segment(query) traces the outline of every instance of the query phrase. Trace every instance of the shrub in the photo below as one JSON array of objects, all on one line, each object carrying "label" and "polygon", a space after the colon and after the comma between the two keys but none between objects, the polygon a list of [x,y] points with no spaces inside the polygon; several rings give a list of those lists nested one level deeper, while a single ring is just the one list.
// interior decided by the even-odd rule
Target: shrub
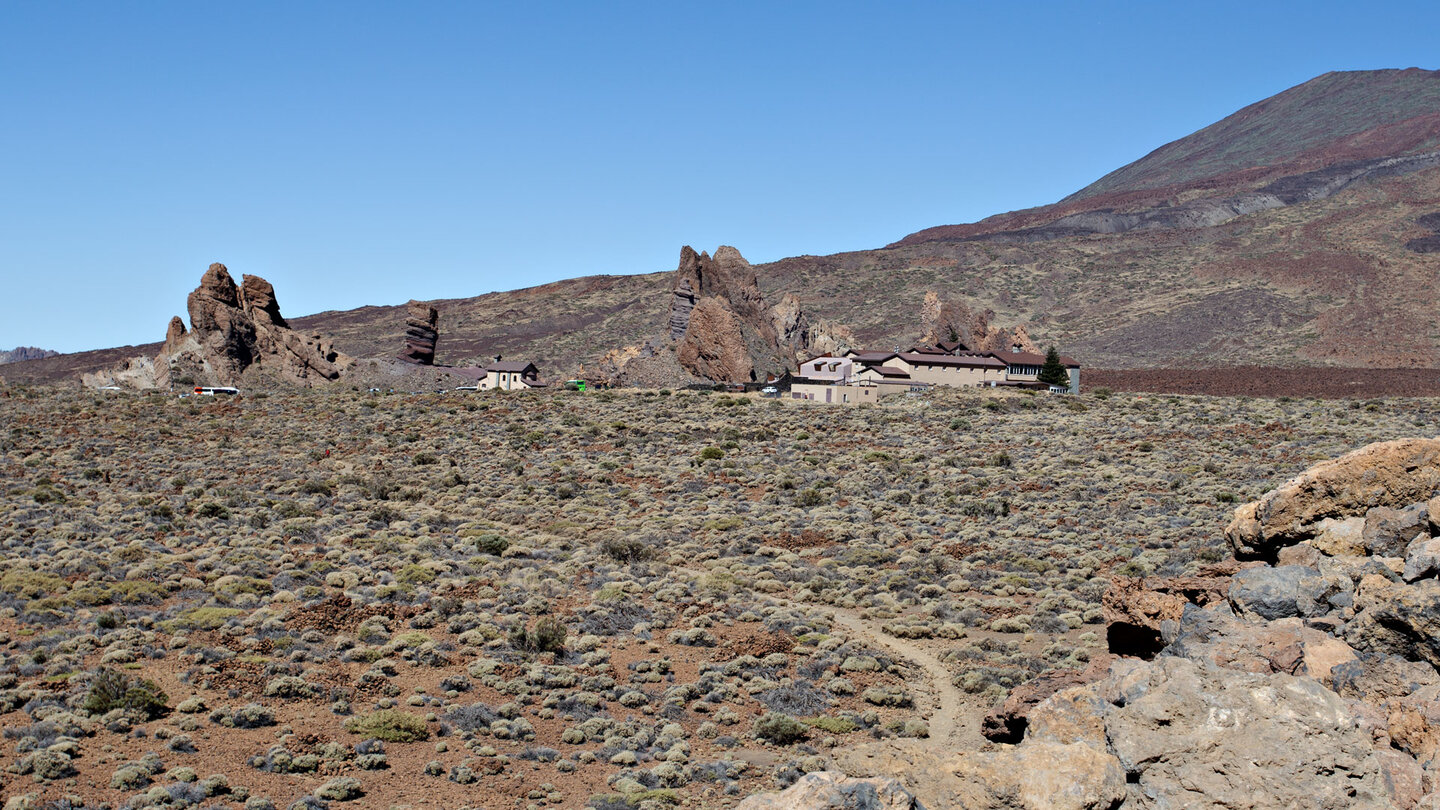
[{"label": "shrub", "polygon": [[777,745],[787,745],[805,739],[808,735],[808,727],[803,723],[790,716],[775,712],[769,712],[756,721],[754,727],[754,733],[759,738]]},{"label": "shrub", "polygon": [[499,556],[510,546],[509,540],[497,534],[485,534],[476,539],[476,548],[481,553]]},{"label": "shrub", "polygon": [[352,718],[346,724],[347,731],[382,741],[400,743],[426,740],[429,736],[429,731],[423,719],[414,715],[391,709],[384,709],[365,716]]},{"label": "shrub", "polygon": [[811,726],[831,734],[844,734],[858,730],[859,726],[849,719],[826,716],[822,716],[806,722]]},{"label": "shrub", "polygon": [[309,494],[323,495],[328,497],[333,495],[333,487],[329,482],[318,480],[307,480],[301,484],[299,488],[302,493]]},{"label": "shrub", "polygon": [[795,499],[795,503],[799,507],[807,508],[821,505],[825,501],[823,496],[817,489],[811,488],[798,493]]},{"label": "shrub", "polygon": [[619,563],[629,563],[640,562],[652,559],[655,555],[655,550],[641,540],[634,538],[607,538],[600,543],[600,551]]},{"label": "shrub", "polygon": [[700,452],[699,457],[704,460],[717,460],[725,458],[725,451],[719,448],[711,446],[705,448]]},{"label": "shrub", "polygon": [[164,711],[168,697],[153,681],[135,678],[118,671],[106,668],[102,669],[93,676],[83,706],[86,711],[94,715],[103,715],[117,708],[140,714],[148,718],[154,718]]},{"label": "shrub", "polygon": [[511,630],[510,638],[512,645],[521,650],[532,652],[562,652],[567,634],[565,626],[556,617],[546,616],[536,621],[532,628],[527,629],[523,626],[517,626]]}]

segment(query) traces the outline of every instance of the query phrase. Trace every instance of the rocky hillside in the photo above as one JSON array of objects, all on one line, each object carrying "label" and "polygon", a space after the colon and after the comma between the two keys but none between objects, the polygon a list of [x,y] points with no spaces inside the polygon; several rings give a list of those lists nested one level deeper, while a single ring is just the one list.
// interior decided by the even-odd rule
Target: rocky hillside
[{"label": "rocky hillside", "polygon": [[[1058,344],[1090,368],[1295,367],[1429,368],[1440,353],[1440,307],[1431,296],[1440,266],[1440,73],[1412,69],[1327,74],[1258,103],[1123,167],[1054,205],[918,231],[882,249],[792,258],[753,266],[757,292],[772,310],[783,305],[864,345],[904,344],[924,337],[928,295],[989,323],[1023,325],[1037,345]],[[531,359],[550,376],[599,373],[667,331],[673,308],[675,273],[649,273],[630,276],[593,276],[471,298],[424,302],[440,312],[436,364],[467,365],[499,355]],[[333,337],[336,349],[355,358],[393,358],[405,341],[407,309],[399,305],[323,313],[293,320],[296,328]],[[789,348],[771,340],[758,308],[737,334],[756,373],[782,361]],[[41,381],[97,366],[81,354],[6,367],[7,379]],[[716,360],[705,365],[741,369],[745,362]],[[736,314],[750,305],[725,299]],[[719,324],[717,311],[701,318]]]}]

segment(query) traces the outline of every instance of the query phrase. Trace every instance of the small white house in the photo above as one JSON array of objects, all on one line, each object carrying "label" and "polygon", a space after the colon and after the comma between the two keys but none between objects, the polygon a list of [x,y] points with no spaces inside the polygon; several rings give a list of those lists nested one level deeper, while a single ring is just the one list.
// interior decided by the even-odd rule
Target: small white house
[{"label": "small white house", "polygon": [[538,369],[533,363],[517,361],[494,362],[484,369],[485,375],[478,383],[478,391],[496,390],[523,390],[544,386],[538,380]]}]

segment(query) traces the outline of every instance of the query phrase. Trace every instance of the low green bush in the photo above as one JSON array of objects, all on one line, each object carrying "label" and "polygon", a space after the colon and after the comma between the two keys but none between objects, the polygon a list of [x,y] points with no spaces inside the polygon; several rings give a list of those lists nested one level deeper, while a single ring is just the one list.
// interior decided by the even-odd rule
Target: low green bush
[{"label": "low green bush", "polygon": [[391,709],[383,709],[371,714],[352,718],[346,724],[347,731],[369,738],[398,743],[421,741],[429,738],[429,730],[423,719],[414,715]]},{"label": "low green bush", "polygon": [[168,698],[155,682],[147,679],[142,680],[112,669],[105,668],[100,670],[91,678],[88,691],[82,707],[93,715],[103,715],[117,708],[142,715],[147,718],[154,718],[164,712]]}]

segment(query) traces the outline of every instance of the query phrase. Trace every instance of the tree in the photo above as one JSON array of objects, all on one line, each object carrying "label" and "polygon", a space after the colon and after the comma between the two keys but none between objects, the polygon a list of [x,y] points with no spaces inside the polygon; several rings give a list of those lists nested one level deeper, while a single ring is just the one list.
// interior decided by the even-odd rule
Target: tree
[{"label": "tree", "polygon": [[1039,382],[1054,386],[1060,386],[1068,389],[1070,385],[1070,379],[1066,368],[1062,362],[1055,347],[1052,346],[1048,349],[1044,363],[1037,377]]}]

